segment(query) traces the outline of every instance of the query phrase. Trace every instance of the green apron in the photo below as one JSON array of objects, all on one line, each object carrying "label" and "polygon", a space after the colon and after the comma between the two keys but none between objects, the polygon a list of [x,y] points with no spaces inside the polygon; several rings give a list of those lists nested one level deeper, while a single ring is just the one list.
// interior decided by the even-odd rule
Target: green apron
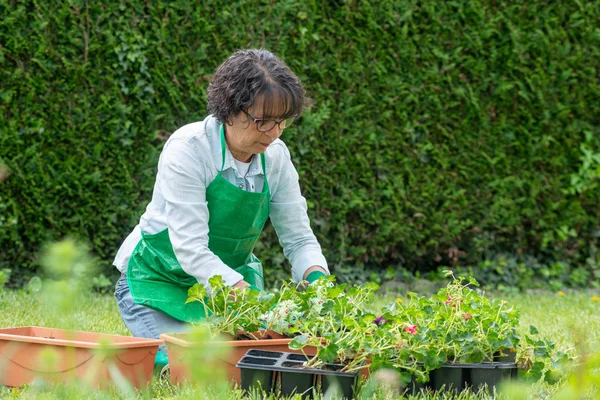
[{"label": "green apron", "polygon": [[[262,290],[264,286],[262,267],[261,263],[252,253],[259,236],[269,215],[270,207],[270,193],[266,176],[265,156],[261,153],[261,161],[265,178],[262,193],[244,191],[226,180],[221,174],[224,166],[226,150],[223,124],[220,130],[220,136],[222,151],[222,166],[217,176],[206,189],[206,197],[209,213],[209,249],[227,265],[243,275],[245,281]],[[188,289],[197,283],[196,279],[184,272],[174,253],[169,237],[168,228],[156,234],[142,234],[142,238],[135,248],[129,260],[127,271],[127,280],[133,298],[136,303],[155,309],[182,321],[194,323],[205,317],[204,310],[200,303],[194,302],[186,304]]]}]

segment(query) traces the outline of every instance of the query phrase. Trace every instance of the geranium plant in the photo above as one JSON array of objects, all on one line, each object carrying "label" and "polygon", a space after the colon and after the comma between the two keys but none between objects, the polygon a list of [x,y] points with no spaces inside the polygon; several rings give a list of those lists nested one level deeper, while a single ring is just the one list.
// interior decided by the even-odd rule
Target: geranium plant
[{"label": "geranium plant", "polygon": [[304,351],[308,345],[316,350],[316,356],[307,360],[306,367],[318,367],[328,364],[343,364],[341,371],[349,372],[368,367],[375,369],[385,367],[399,369],[405,384],[415,378],[419,381],[427,381],[428,373],[446,363],[467,363],[494,362],[496,356],[519,352],[523,355],[532,353],[537,358],[530,362],[520,363],[531,370],[530,376],[537,377],[548,364],[546,360],[556,360],[552,343],[528,336],[522,341],[518,334],[519,312],[502,300],[487,298],[474,279],[457,278],[449,271],[452,281],[433,296],[425,297],[410,292],[407,301],[397,301],[373,313],[369,308],[378,285],[372,284],[350,287],[346,284],[334,285],[334,277],[322,278],[312,284],[284,282],[279,290],[270,293],[227,287],[219,276],[209,279],[210,291],[198,284],[190,289],[188,301],[198,301],[204,307],[211,334],[228,333],[234,335],[240,330],[251,334],[259,329],[268,330],[293,338],[289,345],[291,349]]},{"label": "geranium plant", "polygon": [[[524,342],[518,334],[519,316],[518,310],[501,300],[487,298],[484,293],[476,289],[479,285],[474,279],[456,278],[449,270],[447,274],[453,280],[435,295],[428,297],[420,297],[411,292],[407,302],[398,302],[383,309],[380,316],[377,320],[379,329],[384,330],[395,342],[398,351],[385,351],[379,354],[373,359],[375,369],[381,365],[391,366],[401,371],[405,384],[409,382],[412,375],[420,381],[426,380],[429,371],[439,368],[445,363],[467,363],[494,362],[496,356],[519,352],[524,354],[524,348],[536,347],[532,352],[541,359],[531,365],[538,369],[543,369],[546,364],[543,360],[552,360],[562,358],[560,354],[552,354],[554,347],[549,341],[535,340],[528,336]],[[542,373],[534,372],[536,377]],[[529,363],[522,363],[523,368]]]},{"label": "geranium plant", "polygon": [[203,306],[206,317],[203,323],[207,324],[211,337],[215,337],[221,333],[225,333],[235,336],[238,332],[242,331],[251,336],[263,326],[263,316],[277,301],[275,294],[234,287],[226,285],[221,276],[215,275],[209,279],[210,291],[207,291],[204,285],[196,284],[189,289],[187,302],[198,302]]},{"label": "geranium plant", "polygon": [[382,346],[384,342],[373,336],[375,329],[373,322],[376,316],[364,310],[364,306],[372,300],[373,293],[379,288],[375,283],[347,289],[346,285],[333,285],[333,278],[326,279],[322,278],[306,288],[304,292],[296,292],[295,299],[296,304],[303,304],[306,311],[296,326],[290,329],[289,333],[301,333],[289,344],[290,348],[298,350],[302,349],[306,346],[311,346],[317,349],[317,355],[309,361],[307,366],[314,367],[327,363],[344,364],[342,371],[349,372],[365,367],[370,355],[370,350]]}]

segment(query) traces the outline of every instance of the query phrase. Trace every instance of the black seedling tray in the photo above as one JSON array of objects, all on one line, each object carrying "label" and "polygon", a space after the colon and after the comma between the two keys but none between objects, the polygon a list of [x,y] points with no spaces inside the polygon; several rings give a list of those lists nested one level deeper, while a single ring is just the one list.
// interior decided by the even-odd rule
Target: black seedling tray
[{"label": "black seedling tray", "polygon": [[517,378],[518,374],[517,363],[496,362],[492,363],[485,362],[468,364],[464,363],[445,364],[440,368],[430,371],[430,380],[426,383],[412,382],[409,388],[413,394],[417,393],[421,388],[427,388],[435,390],[456,391],[461,391],[467,388],[471,388],[476,392],[486,385],[491,393],[495,387],[504,381]]},{"label": "black seedling tray", "polygon": [[268,393],[275,390],[279,377],[281,393],[284,396],[290,396],[294,394],[302,394],[302,398],[312,398],[313,390],[320,388],[325,393],[332,386],[337,386],[342,396],[346,398],[352,398],[354,388],[359,372],[339,372],[345,366],[336,364],[325,364],[317,368],[305,368],[306,362],[315,356],[292,353],[249,349],[236,365],[241,371],[241,389],[248,390],[257,384]]}]

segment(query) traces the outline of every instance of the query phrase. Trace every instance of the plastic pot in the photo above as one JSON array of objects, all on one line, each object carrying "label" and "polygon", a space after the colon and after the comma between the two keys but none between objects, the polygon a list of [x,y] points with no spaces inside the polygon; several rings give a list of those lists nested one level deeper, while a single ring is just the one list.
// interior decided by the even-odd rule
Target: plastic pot
[{"label": "plastic pot", "polygon": [[[337,393],[334,398],[342,397],[348,399],[352,399],[355,387],[357,381],[358,371],[353,374],[344,373],[342,374],[337,374],[330,372],[322,374],[321,379],[322,389],[323,393],[327,393],[331,389],[335,389]],[[326,363],[325,368],[330,368],[334,371],[339,371],[343,366],[334,365]]]},{"label": "plastic pot", "polygon": [[429,373],[429,379],[428,381],[423,383],[416,380],[414,376],[413,376],[411,381],[405,389],[408,393],[415,395],[419,393],[421,389],[426,390],[431,389],[431,377]]},{"label": "plastic pot", "polygon": [[442,367],[431,371],[430,375],[432,388],[437,391],[443,388],[446,391],[462,391],[468,384],[470,370],[470,366],[467,364],[444,364]]},{"label": "plastic pot", "polygon": [[[273,378],[274,374],[273,371],[266,369],[254,369],[248,368],[241,376],[241,388],[245,390],[249,390],[253,387],[259,386],[258,387],[268,393],[271,393],[273,388]],[[272,366],[276,364],[277,359],[261,357],[260,358],[247,356],[247,359],[253,363],[265,366]],[[262,353],[267,353],[264,351],[259,351]],[[274,353],[278,355],[282,353]]]},{"label": "plastic pot", "polygon": [[504,381],[511,379],[517,379],[518,375],[517,363],[496,363],[482,362],[484,363],[460,364],[462,363],[445,364],[440,368],[430,371],[430,381],[424,385],[413,381],[408,389],[410,393],[415,394],[423,387],[430,388],[437,391],[441,390],[448,391],[461,391],[467,388],[471,388],[476,392],[486,385],[490,391]]},{"label": "plastic pot", "polygon": [[518,378],[518,369],[515,363],[494,363],[492,364],[487,364],[475,365],[471,368],[470,383],[474,391],[478,391],[482,387],[487,386],[490,391],[504,381]]},{"label": "plastic pot", "polygon": [[302,398],[312,398],[313,390],[317,387],[318,376],[310,372],[306,373],[302,368],[305,362],[309,360],[313,356],[306,356],[303,354],[289,354],[281,365],[285,367],[295,368],[297,370],[291,371],[283,370],[280,372],[281,394],[284,396],[291,396],[295,394],[301,394]]},{"label": "plastic pot", "polygon": [[[143,388],[151,382],[155,357],[162,340],[147,339],[134,337],[30,326],[0,329],[0,382],[6,386],[20,386],[30,383],[37,377],[59,382],[66,382],[73,379],[83,380],[95,386],[104,386],[111,383],[116,376],[109,371],[109,366],[114,365],[121,376],[137,388]],[[51,362],[44,361],[41,357],[49,350],[53,354]]]}]

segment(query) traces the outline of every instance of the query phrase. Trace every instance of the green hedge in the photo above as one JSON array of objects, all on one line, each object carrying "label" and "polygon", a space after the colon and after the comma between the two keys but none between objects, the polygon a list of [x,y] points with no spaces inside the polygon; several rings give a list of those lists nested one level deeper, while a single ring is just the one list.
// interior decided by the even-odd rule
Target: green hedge
[{"label": "green hedge", "polygon": [[[20,285],[35,272],[40,244],[69,235],[89,240],[96,255],[105,263],[106,273],[120,243],[136,223],[150,198],[161,145],[177,127],[205,117],[207,80],[218,64],[236,48],[265,47],[280,55],[302,79],[316,105],[284,137],[296,162],[316,233],[334,269],[352,274],[366,266],[430,271],[440,265],[475,265],[498,254],[516,254],[547,262],[565,261],[580,266],[594,259],[600,233],[600,51],[600,2],[494,1],[327,1],[308,0],[256,1],[158,1],[98,2],[69,0],[60,2],[0,0],[0,159],[12,172],[0,185],[0,267],[13,269],[12,285]],[[257,250],[269,271],[279,271],[285,263],[272,229],[268,228]]]}]

